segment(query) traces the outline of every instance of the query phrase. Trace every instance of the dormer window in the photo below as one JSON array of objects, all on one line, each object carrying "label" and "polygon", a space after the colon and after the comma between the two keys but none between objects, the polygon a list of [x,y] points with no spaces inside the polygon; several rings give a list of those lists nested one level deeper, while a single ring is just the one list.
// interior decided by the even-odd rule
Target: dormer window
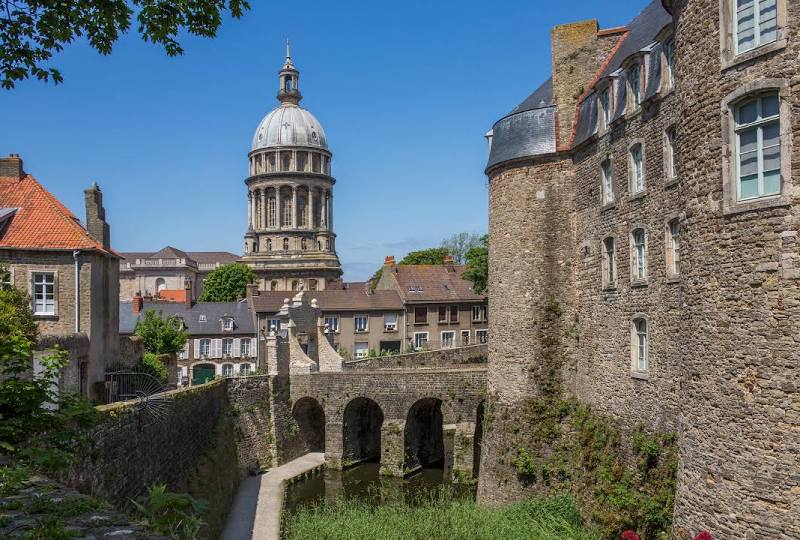
[{"label": "dormer window", "polygon": [[234,319],[229,317],[226,317],[222,319],[222,327],[223,331],[233,331],[234,329]]},{"label": "dormer window", "polygon": [[206,315],[204,314],[200,314],[198,320],[200,322],[206,322],[207,320]]},{"label": "dormer window", "polygon": [[637,63],[628,69],[627,76],[630,87],[630,94],[631,106],[633,111],[638,110],[641,103],[641,65]]},{"label": "dormer window", "polygon": [[601,131],[605,131],[608,127],[611,121],[611,89],[610,86],[601,90],[599,97],[599,102],[601,109],[599,112],[599,116],[601,124]]}]

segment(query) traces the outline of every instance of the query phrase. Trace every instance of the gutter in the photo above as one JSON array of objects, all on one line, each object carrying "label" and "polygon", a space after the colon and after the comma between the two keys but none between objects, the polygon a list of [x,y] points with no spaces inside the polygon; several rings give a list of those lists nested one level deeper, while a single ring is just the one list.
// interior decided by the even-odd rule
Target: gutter
[{"label": "gutter", "polygon": [[75,288],[74,286],[75,294],[74,302],[75,316],[75,333],[80,333],[80,278],[79,273],[80,267],[79,256],[81,253],[80,249],[73,251],[75,282]]}]

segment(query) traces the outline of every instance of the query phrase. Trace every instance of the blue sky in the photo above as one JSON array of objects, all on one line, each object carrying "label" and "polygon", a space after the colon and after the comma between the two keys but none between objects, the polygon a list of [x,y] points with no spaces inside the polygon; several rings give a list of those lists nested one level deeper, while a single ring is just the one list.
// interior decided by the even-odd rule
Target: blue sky
[{"label": "blue sky", "polygon": [[333,154],[336,244],[348,280],[365,280],[389,253],[399,257],[411,250],[438,245],[443,238],[460,231],[487,231],[487,180],[483,173],[487,152],[484,132],[550,75],[549,29],[556,24],[597,17],[602,28],[625,24],[647,4],[644,0],[565,0],[560,2],[518,1],[403,2],[347,1],[282,2],[251,0],[253,7],[241,20],[226,20],[216,40],[183,36],[184,56],[169,59],[158,46],[142,42],[134,32],[123,37],[110,56],[101,56],[79,41],[55,58],[66,82],[58,86],[27,80],[11,91],[0,90],[0,112],[5,128],[0,133],[0,154],[20,153],[30,171],[83,220],[82,190],[96,180],[103,189],[114,248],[121,251],[157,250],[168,244],[186,250],[226,250],[241,254],[247,214],[245,179],[249,144],[258,121],[276,105],[277,72],[282,64],[284,39],[291,38],[294,60],[301,73],[302,104],[323,122]]}]

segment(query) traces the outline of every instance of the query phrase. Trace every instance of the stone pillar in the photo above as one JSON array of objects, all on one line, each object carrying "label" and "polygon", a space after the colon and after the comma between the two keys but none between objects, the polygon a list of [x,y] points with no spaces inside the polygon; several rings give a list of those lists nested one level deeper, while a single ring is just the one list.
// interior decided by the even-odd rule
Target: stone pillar
[{"label": "stone pillar", "polygon": [[444,453],[443,476],[443,481],[452,481],[453,477],[454,453],[456,426],[455,424],[443,425],[443,447]]},{"label": "stone pillar", "polygon": [[405,423],[405,419],[385,419],[381,427],[381,443],[380,474],[386,476],[398,477],[402,478],[404,474],[405,450],[404,433]]},{"label": "stone pillar", "polygon": [[263,342],[264,349],[263,360],[267,369],[267,374],[271,376],[278,375],[278,359],[277,340],[274,335],[268,335]]},{"label": "stone pillar", "polygon": [[343,425],[341,421],[332,421],[328,420],[329,416],[328,411],[326,411],[325,442],[325,458],[327,467],[337,470],[342,470],[343,444],[343,439],[342,435]]},{"label": "stone pillar", "polygon": [[308,204],[307,212],[308,216],[307,221],[307,228],[312,230],[314,226],[313,221],[314,216],[313,211],[313,198],[314,188],[309,186],[308,191],[308,197],[307,206]]},{"label": "stone pillar", "polygon": [[253,215],[253,195],[251,191],[248,191],[248,226],[249,230],[254,228],[252,219]]},{"label": "stone pillar", "polygon": [[276,200],[276,220],[275,222],[278,229],[282,229],[282,207],[281,186],[275,186]]},{"label": "stone pillar", "polygon": [[327,191],[322,190],[321,194],[320,207],[320,225],[323,230],[327,229]]},{"label": "stone pillar", "polygon": [[474,439],[476,424],[471,422],[462,422],[455,425],[453,452],[453,480],[458,483],[466,483],[473,480],[474,463],[475,441]]},{"label": "stone pillar", "polygon": [[260,228],[264,229],[267,225],[267,220],[266,216],[267,212],[267,189],[262,187],[260,201],[261,199],[261,207],[259,213]]},{"label": "stone pillar", "polygon": [[329,208],[329,230],[333,232],[333,196],[332,191],[329,191],[329,204],[328,202]]},{"label": "stone pillar", "polygon": [[297,185],[292,186],[292,210],[291,214],[292,222],[292,228],[297,228],[298,224],[298,220],[297,211],[298,207],[297,202]]}]

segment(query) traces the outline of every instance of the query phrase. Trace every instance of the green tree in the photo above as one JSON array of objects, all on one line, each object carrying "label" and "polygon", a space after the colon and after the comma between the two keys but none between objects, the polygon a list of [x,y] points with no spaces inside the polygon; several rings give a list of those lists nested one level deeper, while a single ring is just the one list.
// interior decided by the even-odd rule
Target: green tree
[{"label": "green tree", "polygon": [[146,352],[157,354],[177,353],[183,349],[187,339],[187,335],[183,330],[182,322],[176,316],[170,316],[165,319],[162,312],[148,309],[144,313],[137,323],[134,331],[137,336],[141,337]]},{"label": "green tree", "polygon": [[443,247],[438,247],[436,248],[431,248],[410,252],[398,263],[401,265],[436,265],[443,264],[445,258],[448,254],[448,250]]},{"label": "green tree", "polygon": [[209,273],[204,283],[204,290],[200,297],[200,301],[220,302],[227,302],[239,300],[246,296],[246,286],[255,282],[256,277],[253,271],[246,265],[239,263],[231,263],[220,267]]},{"label": "green tree", "polygon": [[488,286],[488,235],[484,235],[480,240],[480,245],[473,247],[467,252],[465,257],[466,263],[466,268],[462,275],[463,278],[473,283],[473,289],[476,293],[480,294],[487,290]]},{"label": "green tree", "polygon": [[481,246],[481,235],[474,233],[462,232],[453,235],[442,241],[442,247],[452,256],[455,263],[462,264],[466,263],[466,255],[472,248]]},{"label": "green tree", "polygon": [[85,37],[89,45],[101,54],[110,54],[119,37],[131,28],[132,17],[136,16],[137,30],[143,40],[164,46],[167,56],[182,55],[183,49],[176,38],[182,32],[204,37],[215,37],[225,14],[229,13],[234,18],[240,18],[250,6],[246,0],[201,0],[185,1],[157,0],[75,0],[58,2],[50,0],[0,0],[0,82],[5,89],[13,88],[16,82],[32,77],[45,81],[52,80],[56,83],[63,81],[61,73],[49,64],[53,55],[78,38]]}]

